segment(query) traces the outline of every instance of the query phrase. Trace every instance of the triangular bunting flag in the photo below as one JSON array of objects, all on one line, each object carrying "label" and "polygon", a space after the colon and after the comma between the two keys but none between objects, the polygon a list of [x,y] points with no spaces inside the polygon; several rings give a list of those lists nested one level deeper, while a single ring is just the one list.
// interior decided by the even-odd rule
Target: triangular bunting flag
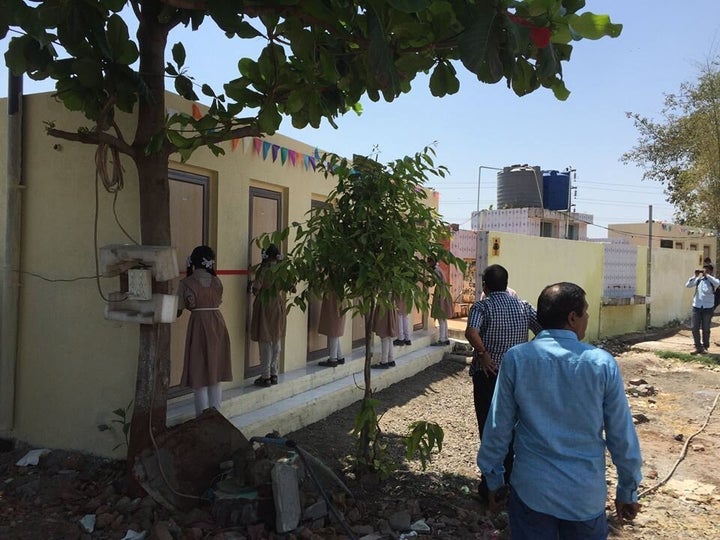
[{"label": "triangular bunting flag", "polygon": [[284,147],[282,147],[281,150],[281,162],[283,166],[287,160],[288,156],[288,149]]},{"label": "triangular bunting flag", "polygon": [[242,139],[243,143],[243,152],[246,153],[252,148],[253,144],[253,138],[249,137],[245,137]]},{"label": "triangular bunting flag", "polygon": [[297,157],[297,152],[293,150],[289,150],[289,158],[292,165],[294,166],[296,165]]},{"label": "triangular bunting flag", "polygon": [[314,156],[315,160],[319,160],[320,158],[320,156],[318,148],[316,147],[314,150]]},{"label": "triangular bunting flag", "polygon": [[262,150],[263,160],[266,160],[267,158],[268,153],[271,147],[271,143],[267,142],[268,141],[263,141],[262,144]]},{"label": "triangular bunting flag", "polygon": [[194,103],[192,105],[192,115],[195,120],[199,120],[203,116],[198,105]]},{"label": "triangular bunting flag", "polygon": [[232,139],[231,144],[232,151],[235,151],[239,143],[239,139],[235,138],[236,139]]},{"label": "triangular bunting flag", "polygon": [[273,162],[276,161],[280,147],[276,144],[273,144],[271,148],[272,148],[272,158]]},{"label": "triangular bunting flag", "polygon": [[258,138],[253,138],[253,142],[254,148],[256,154],[260,155],[260,154],[262,147],[262,140]]},{"label": "triangular bunting flag", "polygon": [[316,161],[314,157],[309,157],[309,162],[312,167],[313,170],[316,170]]},{"label": "triangular bunting flag", "polygon": [[307,155],[303,155],[303,163],[305,170],[308,170],[309,166],[309,160],[311,158]]}]

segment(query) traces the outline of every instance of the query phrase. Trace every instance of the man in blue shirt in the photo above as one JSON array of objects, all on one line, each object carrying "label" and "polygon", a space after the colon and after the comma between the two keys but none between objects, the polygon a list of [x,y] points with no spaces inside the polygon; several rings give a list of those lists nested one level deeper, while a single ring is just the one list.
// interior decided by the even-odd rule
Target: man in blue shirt
[{"label": "man in blue shirt", "polygon": [[[687,288],[695,288],[692,304],[692,317],[691,321],[695,352],[699,354],[706,353],[710,343],[710,331],[712,316],[715,308],[714,301],[714,294],[715,290],[720,284],[720,280],[713,275],[714,268],[712,264],[706,263],[701,270],[696,270],[693,277],[692,275],[685,284]],[[701,339],[701,328],[702,330],[702,342]]]},{"label": "man in blue shirt", "polygon": [[607,495],[605,449],[609,451],[618,473],[615,506],[619,519],[633,519],[641,507],[637,502],[642,460],[638,440],[617,362],[608,352],[582,342],[589,321],[584,290],[573,283],[558,283],[546,287],[539,296],[537,307],[538,320],[543,329],[532,342],[515,346],[505,354],[500,368],[496,387],[477,458],[478,466],[487,479],[491,512],[499,510],[498,490],[504,486],[504,457],[514,431],[515,458],[510,483],[509,515],[512,540],[604,540],[609,535],[605,507]]}]

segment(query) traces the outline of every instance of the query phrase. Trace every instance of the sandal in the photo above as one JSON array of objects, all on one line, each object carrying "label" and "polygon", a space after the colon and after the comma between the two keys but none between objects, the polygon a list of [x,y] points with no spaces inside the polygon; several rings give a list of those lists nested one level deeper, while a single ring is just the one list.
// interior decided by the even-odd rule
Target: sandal
[{"label": "sandal", "polygon": [[270,378],[266,379],[262,377],[258,378],[254,380],[254,385],[262,387],[270,387],[272,383]]}]

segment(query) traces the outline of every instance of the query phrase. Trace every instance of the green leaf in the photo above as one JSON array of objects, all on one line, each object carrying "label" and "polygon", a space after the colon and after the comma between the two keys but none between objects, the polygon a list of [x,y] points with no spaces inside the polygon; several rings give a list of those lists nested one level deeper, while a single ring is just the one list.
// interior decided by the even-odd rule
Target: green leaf
[{"label": "green leaf", "polygon": [[79,82],[85,87],[94,88],[100,88],[103,84],[103,76],[100,62],[89,59],[78,59],[73,62],[73,68],[78,77]]},{"label": "green leaf", "polygon": [[460,85],[459,80],[457,79],[454,67],[448,62],[440,62],[433,71],[430,78],[429,84],[432,95],[436,97],[443,97],[448,94],[453,94],[458,92]]},{"label": "green leaf", "polygon": [[394,54],[387,41],[381,22],[373,11],[368,14],[368,25],[370,42],[368,48],[368,61],[371,69],[373,78],[377,81],[380,90],[381,90],[386,101],[392,101],[399,92],[397,91],[399,78],[393,60]]},{"label": "green leaf", "polygon": [[260,71],[257,62],[249,58],[241,58],[238,62],[238,70],[241,75],[246,78],[252,81],[258,80],[260,77]]},{"label": "green leaf", "polygon": [[538,50],[538,56],[535,68],[539,79],[542,81],[552,78],[554,78],[560,69],[559,63],[555,55],[554,48],[551,43],[551,45],[542,49]]},{"label": "green leaf", "polygon": [[595,40],[605,36],[618,37],[622,30],[622,24],[613,24],[608,15],[600,15],[588,12],[586,12],[581,15],[572,15],[568,17],[569,26],[571,30],[582,37]]},{"label": "green leaf", "polygon": [[276,104],[267,104],[262,107],[258,115],[258,126],[263,133],[272,134],[276,132],[280,125],[282,118],[277,109]]},{"label": "green leaf", "polygon": [[174,61],[178,68],[182,68],[184,64],[186,59],[186,55],[184,47],[182,43],[178,41],[172,48],[172,56]]},{"label": "green leaf", "polygon": [[111,53],[111,59],[125,65],[129,65],[135,62],[138,56],[138,52],[135,43],[129,40],[129,35],[127,26],[120,15],[114,14],[108,19],[107,28],[107,40],[109,49]]},{"label": "green leaf", "polygon": [[561,101],[565,101],[569,97],[570,93],[566,87],[563,81],[559,79],[554,79],[549,86],[556,98]]},{"label": "green leaf", "polygon": [[198,100],[198,96],[195,94],[192,81],[188,77],[181,75],[175,78],[175,88],[179,95],[186,99],[194,101]]},{"label": "green leaf", "polygon": [[233,27],[236,34],[241,38],[246,39],[250,39],[262,36],[262,34],[249,23],[246,21],[240,21],[233,26]]},{"label": "green leaf", "polygon": [[167,130],[167,136],[168,140],[178,149],[187,148],[191,148],[194,144],[192,140],[182,135],[176,131],[172,130]]},{"label": "green leaf", "polygon": [[290,114],[296,113],[302,110],[306,102],[304,93],[297,91],[292,91],[289,95],[285,105],[287,110]]},{"label": "green leaf", "polygon": [[[279,45],[274,43],[269,43],[262,51],[258,59],[257,66],[261,77],[264,81],[273,82],[277,80],[279,69],[285,64],[286,60],[284,48]],[[256,79],[254,82],[258,82]]]},{"label": "green leaf", "polygon": [[162,149],[165,139],[165,132],[163,131],[155,134],[151,137],[150,141],[146,147],[144,151],[145,155],[149,155],[158,152]]},{"label": "green leaf", "polygon": [[73,111],[79,111],[84,110],[85,101],[78,85],[73,79],[64,79],[58,81],[56,85],[57,95],[61,100],[66,108]]},{"label": "green leaf", "polygon": [[473,20],[471,26],[467,27],[464,31],[458,38],[458,44],[460,59],[465,67],[472,72],[478,74],[482,67],[486,63],[488,54],[488,45],[492,39],[492,29],[495,22],[496,15],[491,6],[485,6],[477,10],[477,14]]}]

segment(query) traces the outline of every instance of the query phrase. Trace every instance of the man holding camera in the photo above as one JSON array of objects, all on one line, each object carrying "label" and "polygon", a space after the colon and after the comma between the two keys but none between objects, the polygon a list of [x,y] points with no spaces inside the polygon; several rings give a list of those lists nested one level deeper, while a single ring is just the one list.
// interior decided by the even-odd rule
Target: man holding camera
[{"label": "man holding camera", "polygon": [[[706,263],[702,269],[695,270],[694,275],[689,278],[686,284],[687,288],[695,288],[692,305],[692,332],[696,354],[706,353],[710,343],[710,331],[711,321],[715,306],[714,301],[714,293],[716,288],[720,286],[720,280],[713,275],[714,268],[712,264]],[[702,341],[701,338],[701,329],[702,331]]]}]

